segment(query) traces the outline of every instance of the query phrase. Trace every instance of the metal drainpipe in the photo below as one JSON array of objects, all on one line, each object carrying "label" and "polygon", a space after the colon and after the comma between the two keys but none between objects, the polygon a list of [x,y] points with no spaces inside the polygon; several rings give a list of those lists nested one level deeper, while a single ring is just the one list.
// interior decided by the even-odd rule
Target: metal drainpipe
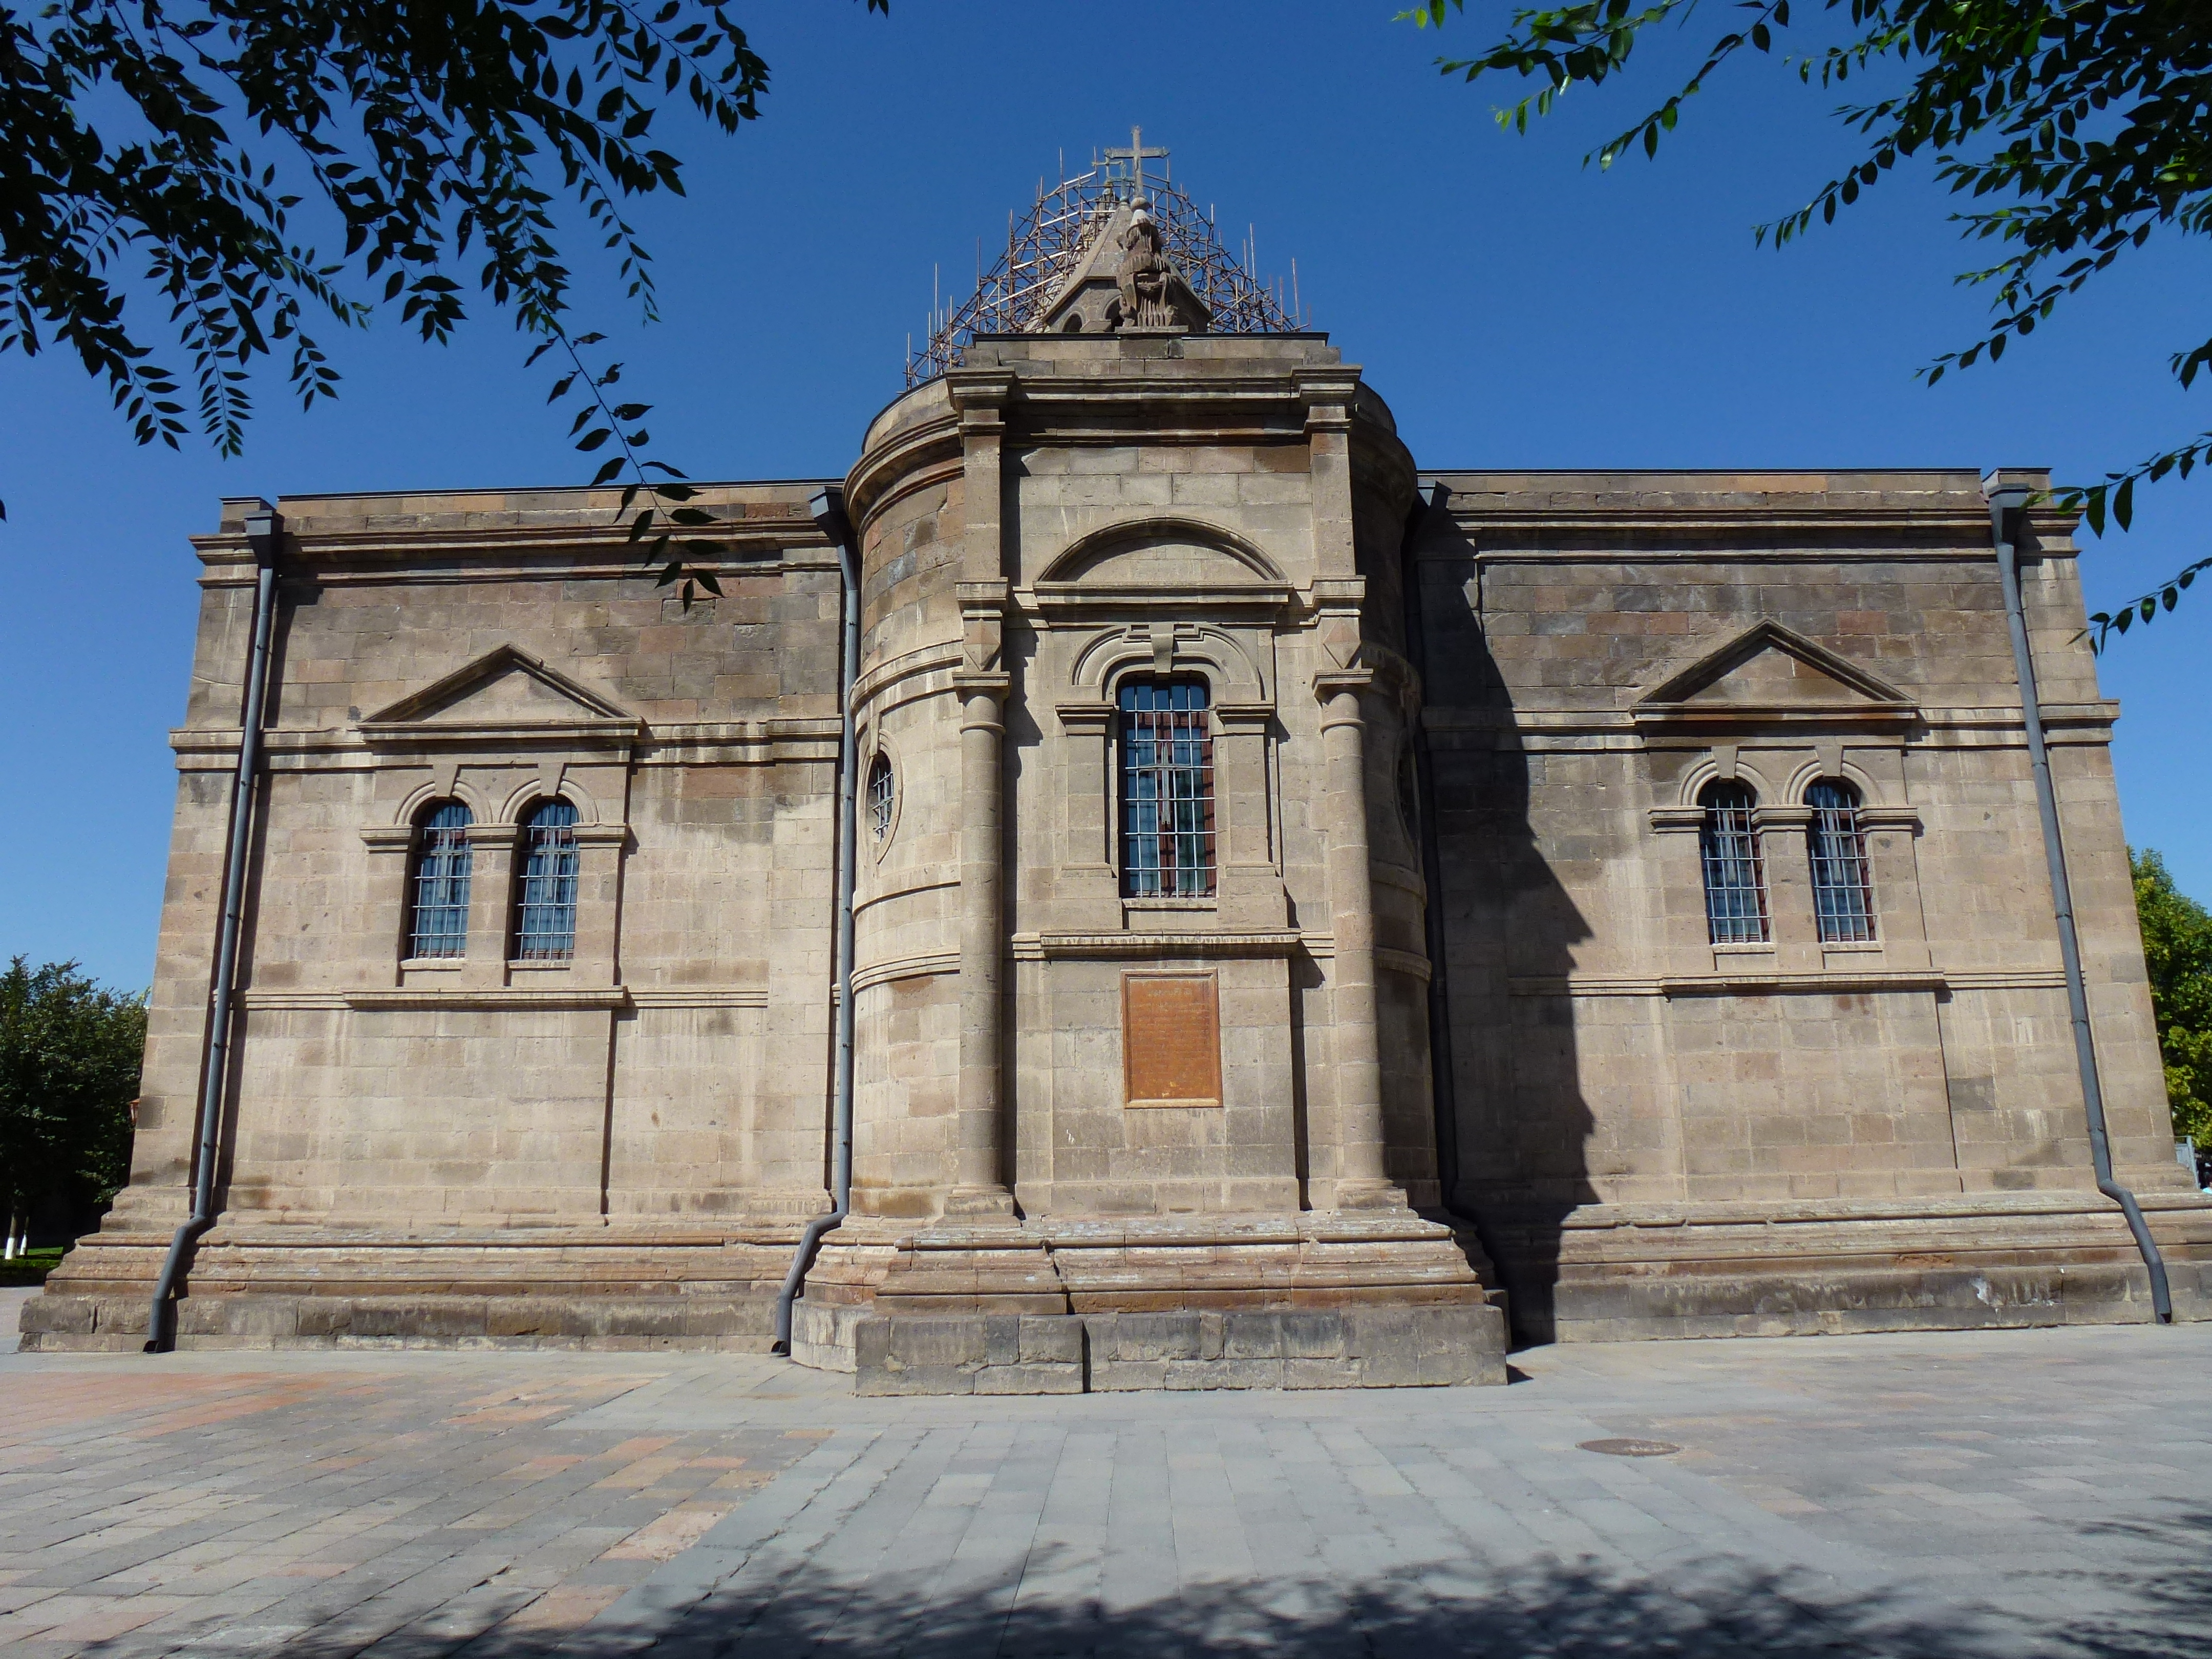
[{"label": "metal drainpipe", "polygon": [[2115,1181],[2062,839],[2036,686],[2032,649],[2024,618],[2017,564],[2017,541],[2033,489],[2027,484],[2002,482],[2001,474],[1992,472],[1984,481],[2020,690],[2068,994],[2097,1189],[2120,1206],[2149,1274],[2155,1320],[2170,1324],[2172,1307],[2166,1267],[2133,1194]]},{"label": "metal drainpipe", "polygon": [[215,973],[210,995],[210,1030],[200,1106],[192,1211],[174,1235],[153,1293],[145,1352],[163,1352],[173,1350],[176,1291],[196,1243],[216,1221],[215,1185],[234,1009],[234,983],[264,710],[275,597],[276,559],[283,525],[281,514],[265,507],[246,518],[246,537],[258,564],[252,636],[241,716],[241,737],[228,831]]},{"label": "metal drainpipe", "polygon": [[[1432,1080],[1432,1097],[1440,1177],[1440,1206],[1448,1212],[1457,1214],[1453,1198],[1460,1174],[1455,1067],[1452,1050],[1440,848],[1437,842],[1432,763],[1425,721],[1417,720],[1413,735],[1420,856],[1427,896],[1425,906],[1425,945],[1431,969],[1427,988],[1427,1011]],[[1401,548],[1401,569],[1407,659],[1419,681],[1425,704],[1428,696],[1425,616],[1418,569],[1411,557],[1414,544],[1429,515],[1444,509],[1449,495],[1449,486],[1438,480],[1427,498],[1419,499],[1408,517]]]},{"label": "metal drainpipe", "polygon": [[817,492],[809,503],[816,524],[838,548],[842,594],[842,622],[839,690],[842,725],[839,764],[836,876],[837,902],[835,969],[837,994],[834,1021],[831,1210],[808,1221],[776,1300],[774,1352],[790,1353],[793,1307],[822,1237],[848,1216],[850,1198],[853,1101],[853,1022],[854,900],[857,864],[856,741],[853,693],[859,665],[860,587],[857,547],[840,489],[833,486]]}]

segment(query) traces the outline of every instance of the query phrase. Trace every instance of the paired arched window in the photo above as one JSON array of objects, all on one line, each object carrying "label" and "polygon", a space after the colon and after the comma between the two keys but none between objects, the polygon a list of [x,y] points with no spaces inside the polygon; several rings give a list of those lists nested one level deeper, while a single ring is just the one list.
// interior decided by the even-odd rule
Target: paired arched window
[{"label": "paired arched window", "polygon": [[564,961],[574,955],[578,883],[578,858],[575,828],[579,817],[575,806],[567,800],[553,799],[539,803],[525,821],[522,874],[517,888],[516,956],[524,961]]},{"label": "paired arched window", "polygon": [[1863,942],[1875,939],[1873,894],[1863,833],[1859,822],[1859,797],[1850,783],[1822,779],[1808,787],[1805,800],[1814,812],[1808,833],[1815,915],[1820,942]]},{"label": "paired arched window", "polygon": [[[1757,797],[1741,782],[1716,781],[1701,792],[1700,848],[1710,937],[1714,944],[1759,944],[1771,937],[1759,839],[1753,820]],[[1875,939],[1875,903],[1856,790],[1846,781],[1822,779],[1806,790],[1808,848],[1817,935],[1821,943],[1872,942]]]},{"label": "paired arched window", "polygon": [[1706,786],[1698,797],[1705,813],[1699,839],[1710,937],[1713,944],[1761,944],[1769,939],[1769,922],[1759,839],[1753,820],[1757,799],[1747,787],[1735,781],[1716,781]]},{"label": "paired arched window", "polygon": [[468,927],[471,860],[468,832],[473,818],[466,805],[451,799],[431,803],[417,817],[408,955],[414,958],[456,958],[465,956]]},{"label": "paired arched window", "polygon": [[1121,818],[1121,892],[1128,897],[1206,897],[1214,895],[1216,857],[1212,758],[1206,685],[1202,680],[1126,680],[1120,689],[1118,732]]}]

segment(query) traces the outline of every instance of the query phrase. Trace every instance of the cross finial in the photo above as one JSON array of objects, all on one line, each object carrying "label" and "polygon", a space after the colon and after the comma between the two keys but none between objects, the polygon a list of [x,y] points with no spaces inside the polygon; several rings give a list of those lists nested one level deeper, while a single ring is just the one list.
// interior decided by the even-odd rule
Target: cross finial
[{"label": "cross finial", "polygon": [[1103,153],[1108,161],[1123,160],[1128,161],[1133,198],[1145,195],[1144,161],[1148,159],[1161,159],[1164,162],[1170,152],[1164,147],[1146,148],[1142,143],[1140,126],[1133,125],[1130,145],[1127,149],[1109,148]]}]

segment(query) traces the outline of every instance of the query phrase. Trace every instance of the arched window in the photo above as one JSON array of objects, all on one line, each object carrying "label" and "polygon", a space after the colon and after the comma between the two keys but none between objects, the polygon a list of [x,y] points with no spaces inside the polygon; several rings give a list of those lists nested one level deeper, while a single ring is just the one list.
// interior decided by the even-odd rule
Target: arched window
[{"label": "arched window", "polygon": [[1846,782],[1823,779],[1809,786],[1805,799],[1814,813],[1808,832],[1814,908],[1821,942],[1864,942],[1875,939],[1869,865],[1858,817],[1859,799],[1856,790]]},{"label": "arched window", "polygon": [[465,956],[469,922],[471,853],[467,834],[473,818],[467,806],[454,799],[432,803],[418,817],[408,957],[414,958],[458,958]]},{"label": "arched window", "polygon": [[893,769],[888,757],[878,750],[872,763],[867,781],[866,793],[869,822],[874,840],[880,844],[887,839],[892,825],[896,797],[896,786]]},{"label": "arched window", "polygon": [[1206,897],[1215,891],[1215,837],[1212,759],[1207,713],[1207,688],[1202,681],[1126,681],[1119,696],[1121,891],[1130,897]]},{"label": "arched window", "polygon": [[1711,941],[1715,944],[1759,944],[1769,940],[1769,924],[1759,839],[1752,820],[1757,800],[1750,788],[1738,782],[1717,781],[1708,785],[1698,798],[1705,813],[1699,839]]},{"label": "arched window", "polygon": [[574,828],[579,816],[574,805],[562,799],[541,802],[526,820],[524,846],[526,859],[518,890],[517,959],[527,961],[562,961],[574,955],[578,880],[578,857]]}]

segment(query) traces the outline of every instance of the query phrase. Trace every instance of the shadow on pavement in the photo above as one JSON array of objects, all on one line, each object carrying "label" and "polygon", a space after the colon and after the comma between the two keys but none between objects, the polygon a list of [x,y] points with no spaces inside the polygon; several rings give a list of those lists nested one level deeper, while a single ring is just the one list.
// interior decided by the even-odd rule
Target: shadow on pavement
[{"label": "shadow on pavement", "polygon": [[[1668,1583],[1625,1580],[1585,1566],[1488,1576],[1474,1566],[1428,1565],[1411,1578],[1345,1592],[1322,1582],[1278,1580],[1261,1588],[1174,1589],[1172,1562],[1161,1559],[1158,1594],[1105,1608],[1097,1596],[1097,1564],[1031,1555],[1018,1606],[1008,1580],[963,1580],[957,1565],[933,1575],[872,1576],[860,1583],[802,1565],[778,1576],[762,1556],[738,1562],[718,1588],[656,1615],[637,1615],[628,1602],[580,1630],[400,1631],[374,1644],[379,1659],[465,1654],[473,1659],[597,1658],[648,1652],[659,1659],[726,1655],[805,1655],[822,1659],[985,1659],[988,1656],[1231,1655],[1471,1656],[1471,1659],[1613,1659],[1645,1655],[1778,1659],[1779,1656],[1883,1656],[1887,1659],[2142,1659],[2203,1651],[2212,1635],[2202,1516],[2180,1528],[2193,1534],[2195,1566],[2150,1573],[2139,1607],[2113,1613],[2109,1583],[2081,1586],[2106,1613],[2035,1619],[1986,1609],[1960,1602],[1905,1592],[1841,1592],[1832,1579],[1747,1571],[1738,1565],[1686,1564]],[[297,1639],[283,1651],[326,1659],[364,1647],[336,1629]],[[1127,1583],[1137,1564],[1123,1561],[1109,1569]]]}]

